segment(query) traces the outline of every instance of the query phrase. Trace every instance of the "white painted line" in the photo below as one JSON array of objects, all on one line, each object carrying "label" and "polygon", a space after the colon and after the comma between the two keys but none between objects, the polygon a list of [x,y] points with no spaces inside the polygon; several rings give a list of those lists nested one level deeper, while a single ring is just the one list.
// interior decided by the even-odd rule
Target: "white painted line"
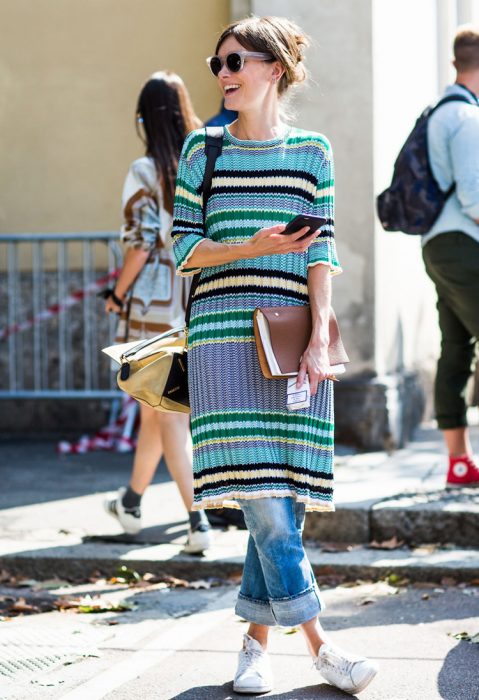
[{"label": "white painted line", "polygon": [[196,638],[232,615],[232,611],[237,595],[236,586],[213,601],[200,612],[177,620],[166,630],[157,635],[142,647],[97,676],[85,682],[75,689],[61,696],[62,700],[100,700],[111,692],[129,681],[139,677],[145,671],[163,661],[177,651],[182,649]]}]

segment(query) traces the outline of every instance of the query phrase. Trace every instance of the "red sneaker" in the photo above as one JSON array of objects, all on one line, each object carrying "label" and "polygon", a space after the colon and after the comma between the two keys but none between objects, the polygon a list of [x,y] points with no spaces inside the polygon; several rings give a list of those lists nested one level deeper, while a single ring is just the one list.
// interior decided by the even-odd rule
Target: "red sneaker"
[{"label": "red sneaker", "polygon": [[449,456],[449,469],[446,483],[446,487],[468,486],[473,487],[479,487],[479,470],[472,459],[472,458],[467,455],[457,457]]}]

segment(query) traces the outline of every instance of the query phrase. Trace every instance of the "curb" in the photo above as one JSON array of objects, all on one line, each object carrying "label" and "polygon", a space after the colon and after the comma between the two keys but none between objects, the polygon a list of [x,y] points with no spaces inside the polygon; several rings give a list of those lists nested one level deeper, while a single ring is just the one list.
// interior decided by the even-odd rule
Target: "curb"
[{"label": "curb", "polygon": [[443,491],[445,490],[414,493],[404,493],[360,506],[340,506],[325,519],[321,513],[309,513],[305,523],[305,538],[317,542],[333,542],[365,544],[375,540],[379,542],[388,540],[394,536],[409,545],[424,544],[450,544],[460,547],[473,547],[479,545],[479,489]]},{"label": "curb", "polygon": [[[222,548],[221,557],[217,552],[199,556],[182,554],[181,547],[176,545],[161,545],[142,547],[116,546],[113,552],[110,545],[86,546],[82,552],[82,545],[74,547],[74,552],[63,551],[60,556],[52,549],[0,555],[0,567],[13,575],[32,578],[47,579],[56,576],[61,578],[82,579],[88,578],[94,571],[109,576],[115,574],[119,566],[126,565],[142,573],[162,574],[193,580],[204,578],[226,578],[241,574],[244,558],[234,546],[229,552]],[[378,550],[357,546],[346,552],[327,553],[316,548],[307,548],[308,556],[317,577],[344,577],[348,579],[380,579],[392,574],[414,581],[440,582],[444,577],[453,578],[458,582],[468,582],[479,579],[479,549],[444,548],[433,551],[425,547],[415,549],[403,548],[390,551]]]}]

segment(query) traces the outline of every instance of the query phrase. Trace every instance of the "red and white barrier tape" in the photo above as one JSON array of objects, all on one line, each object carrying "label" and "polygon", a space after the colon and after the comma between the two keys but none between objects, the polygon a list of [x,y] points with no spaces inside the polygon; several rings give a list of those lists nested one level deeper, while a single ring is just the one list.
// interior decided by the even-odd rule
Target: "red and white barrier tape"
[{"label": "red and white barrier tape", "polygon": [[57,452],[61,454],[83,454],[94,451],[133,452],[136,447],[136,440],[135,436],[139,425],[139,418],[138,403],[128,395],[124,395],[119,416],[113,424],[101,428],[93,437],[83,436],[76,442],[60,441],[57,446]]},{"label": "red and white barrier tape", "polygon": [[57,315],[67,308],[74,306],[81,301],[87,296],[95,293],[102,289],[107,283],[118,277],[120,269],[117,269],[104,276],[88,284],[85,288],[73,291],[59,303],[51,305],[32,318],[22,322],[13,324],[0,330],[0,341],[5,340],[10,335],[30,329],[35,325],[45,321]]}]

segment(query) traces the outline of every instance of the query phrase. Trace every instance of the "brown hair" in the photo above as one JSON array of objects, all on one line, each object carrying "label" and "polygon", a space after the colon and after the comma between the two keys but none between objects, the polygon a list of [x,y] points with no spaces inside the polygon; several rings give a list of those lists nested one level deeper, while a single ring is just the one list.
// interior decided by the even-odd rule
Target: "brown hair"
[{"label": "brown hair", "polygon": [[[184,141],[189,132],[201,126],[201,122],[195,113],[187,90],[181,78],[175,73],[168,71],[155,72],[146,82],[139,95],[136,111],[136,126],[138,134],[146,146],[146,155],[150,156],[154,161],[163,193],[165,208],[172,214],[176,175],[181,149]],[[143,130],[139,130],[138,117],[140,116]]]},{"label": "brown hair", "polygon": [[282,17],[260,17],[252,16],[230,24],[222,33],[216,45],[215,53],[217,54],[222,44],[231,35],[247,50],[268,53],[283,66],[284,72],[278,84],[278,95],[283,95],[289,87],[302,82],[306,79],[307,75],[306,69],[303,63],[303,51],[309,44],[309,39],[296,24]]},{"label": "brown hair", "polygon": [[455,37],[453,46],[454,56],[454,64],[457,71],[460,72],[472,70],[479,68],[479,27],[471,25],[463,25],[457,32]]}]

